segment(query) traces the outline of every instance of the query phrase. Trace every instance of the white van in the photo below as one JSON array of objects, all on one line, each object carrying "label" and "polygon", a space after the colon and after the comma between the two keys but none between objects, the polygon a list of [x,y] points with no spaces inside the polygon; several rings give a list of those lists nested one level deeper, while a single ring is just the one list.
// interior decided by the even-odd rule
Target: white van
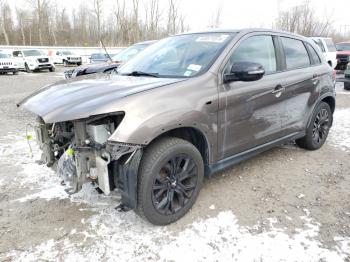
[{"label": "white van", "polygon": [[336,47],[334,43],[333,42],[332,38],[320,37],[311,37],[312,40],[317,44],[324,56],[329,65],[334,69],[337,65],[336,52]]},{"label": "white van", "polygon": [[47,69],[51,72],[55,72],[55,67],[51,59],[48,55],[43,52],[44,51],[33,49],[30,49],[26,50],[17,50],[12,52],[13,57],[18,60],[18,62],[20,65],[21,69],[23,69],[27,72],[29,73],[33,71],[45,70]]}]

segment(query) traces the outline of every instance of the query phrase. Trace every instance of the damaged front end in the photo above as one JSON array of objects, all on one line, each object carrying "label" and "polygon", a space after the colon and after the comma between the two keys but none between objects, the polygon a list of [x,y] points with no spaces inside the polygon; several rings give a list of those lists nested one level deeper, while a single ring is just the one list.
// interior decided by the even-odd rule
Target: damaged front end
[{"label": "damaged front end", "polygon": [[114,142],[108,140],[123,119],[124,114],[119,113],[95,116],[85,119],[61,122],[51,124],[47,124],[39,117],[35,127],[37,140],[42,151],[42,161],[55,168],[62,179],[68,193],[73,194],[81,190],[83,184],[90,181],[95,183],[101,191],[107,195],[115,189],[118,189],[122,197],[122,204],[129,208],[135,208],[137,200],[136,196],[137,192],[137,178],[138,168],[142,154],[142,146],[138,145]]}]

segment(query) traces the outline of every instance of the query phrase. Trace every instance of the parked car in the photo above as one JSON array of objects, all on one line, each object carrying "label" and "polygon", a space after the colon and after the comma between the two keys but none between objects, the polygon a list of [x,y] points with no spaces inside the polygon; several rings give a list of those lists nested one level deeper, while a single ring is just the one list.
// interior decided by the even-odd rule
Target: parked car
[{"label": "parked car", "polygon": [[115,187],[120,191],[124,210],[130,208],[154,224],[164,225],[178,220],[192,207],[201,188],[204,175],[209,176],[268,149],[294,139],[300,147],[310,150],[319,149],[325,142],[332,123],[335,106],[335,93],[332,70],[312,40],[293,34],[274,31],[254,29],[238,31],[234,30],[214,31],[177,35],[158,41],[118,69],[118,74],[99,74],[81,77],[70,82],[62,81],[40,90],[26,98],[18,105],[38,116],[37,133],[40,146],[43,151],[43,159],[49,166],[58,163],[58,171],[70,193],[78,192],[86,181],[94,181],[107,196]]},{"label": "parked car", "polygon": [[106,73],[111,72],[119,67],[123,63],[129,60],[150,45],[157,41],[146,41],[144,42],[137,43],[123,50],[117,54],[113,56],[111,54],[112,62],[104,63],[90,64],[78,67],[74,69],[65,71],[65,78],[77,77],[78,76],[96,73],[101,73],[99,72]]},{"label": "parked car", "polygon": [[49,56],[42,51],[40,50],[33,49],[29,49],[27,50],[17,50],[12,52],[13,57],[16,58],[20,66],[20,69],[22,69],[29,73],[33,71],[50,70],[48,71],[53,72],[55,71],[55,67],[53,62],[49,57]]},{"label": "parked car", "polygon": [[337,65],[337,52],[336,47],[333,42],[332,38],[320,37],[311,37],[312,40],[317,44],[324,56],[329,65],[333,68],[335,68]]},{"label": "parked car", "polygon": [[345,80],[344,83],[344,89],[349,90],[350,92],[350,64],[349,64],[346,71],[344,72],[344,76]]},{"label": "parked car", "polygon": [[89,58],[90,63],[98,63],[110,61],[110,57],[107,54],[103,53],[93,53]]},{"label": "parked car", "polygon": [[15,74],[13,75],[17,75],[19,70],[17,62],[13,59],[11,55],[4,52],[0,50],[0,74],[6,74],[9,72]]},{"label": "parked car", "polygon": [[339,70],[345,70],[350,60],[350,42],[344,42],[336,44],[337,50],[337,65],[336,69]]},{"label": "parked car", "polygon": [[82,63],[82,57],[73,53],[73,52],[66,50],[62,50],[64,51],[56,51],[54,58],[54,63],[58,64],[62,64],[66,67],[72,64],[75,65],[80,66]]}]

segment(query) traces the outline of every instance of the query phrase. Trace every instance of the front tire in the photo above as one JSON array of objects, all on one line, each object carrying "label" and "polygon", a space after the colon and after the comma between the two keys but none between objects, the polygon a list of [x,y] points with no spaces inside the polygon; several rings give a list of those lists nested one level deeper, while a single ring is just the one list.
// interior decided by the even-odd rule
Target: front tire
[{"label": "front tire", "polygon": [[29,67],[27,63],[25,65],[25,69],[27,73],[32,73],[32,71]]},{"label": "front tire", "polygon": [[158,225],[166,225],[176,221],[186,214],[194,203],[199,193],[202,183],[204,175],[204,167],[203,160],[200,153],[194,145],[184,140],[176,138],[163,138],[150,145],[145,151],[140,166],[138,184],[138,200],[137,213],[153,224]]},{"label": "front tire", "polygon": [[13,71],[13,75],[18,75],[18,71]]},{"label": "front tire", "polygon": [[55,67],[52,67],[50,68],[49,69],[50,72],[55,72]]},{"label": "front tire", "polygon": [[306,134],[303,138],[296,140],[297,145],[305,149],[312,150],[316,150],[320,148],[325,142],[327,138],[329,131],[330,127],[332,126],[333,118],[332,112],[330,107],[326,102],[321,102],[316,108],[310,121],[309,125],[306,130]]},{"label": "front tire", "polygon": [[64,67],[68,67],[69,65],[68,61],[66,60],[64,60],[63,63]]}]

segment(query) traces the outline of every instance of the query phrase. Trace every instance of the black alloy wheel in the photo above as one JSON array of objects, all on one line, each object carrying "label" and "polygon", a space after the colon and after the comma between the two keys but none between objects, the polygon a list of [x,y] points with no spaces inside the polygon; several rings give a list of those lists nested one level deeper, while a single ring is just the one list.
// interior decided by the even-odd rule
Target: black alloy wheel
[{"label": "black alloy wheel", "polygon": [[137,205],[136,212],[142,217],[156,225],[166,225],[176,221],[186,214],[193,205],[199,193],[202,183],[204,175],[204,164],[202,156],[196,147],[188,141],[179,138],[171,137],[163,137],[147,146],[144,151],[139,168],[138,181]]},{"label": "black alloy wheel", "polygon": [[328,134],[333,122],[333,113],[331,109],[329,104],[325,102],[321,102],[321,103],[317,105],[311,118],[306,131],[305,136],[301,138],[296,140],[297,145],[303,148],[310,150],[315,150],[320,148],[325,142],[327,138]]},{"label": "black alloy wheel", "polygon": [[328,134],[328,133],[330,126],[329,115],[327,110],[325,109],[321,109],[317,114],[314,122],[313,125],[312,137],[315,144],[325,143],[324,142],[325,140]]},{"label": "black alloy wheel", "polygon": [[191,197],[197,185],[198,178],[197,167],[192,157],[186,154],[178,154],[168,160],[159,171],[154,182],[152,190],[152,201],[155,208],[160,214],[167,215],[176,213],[186,205]]}]

